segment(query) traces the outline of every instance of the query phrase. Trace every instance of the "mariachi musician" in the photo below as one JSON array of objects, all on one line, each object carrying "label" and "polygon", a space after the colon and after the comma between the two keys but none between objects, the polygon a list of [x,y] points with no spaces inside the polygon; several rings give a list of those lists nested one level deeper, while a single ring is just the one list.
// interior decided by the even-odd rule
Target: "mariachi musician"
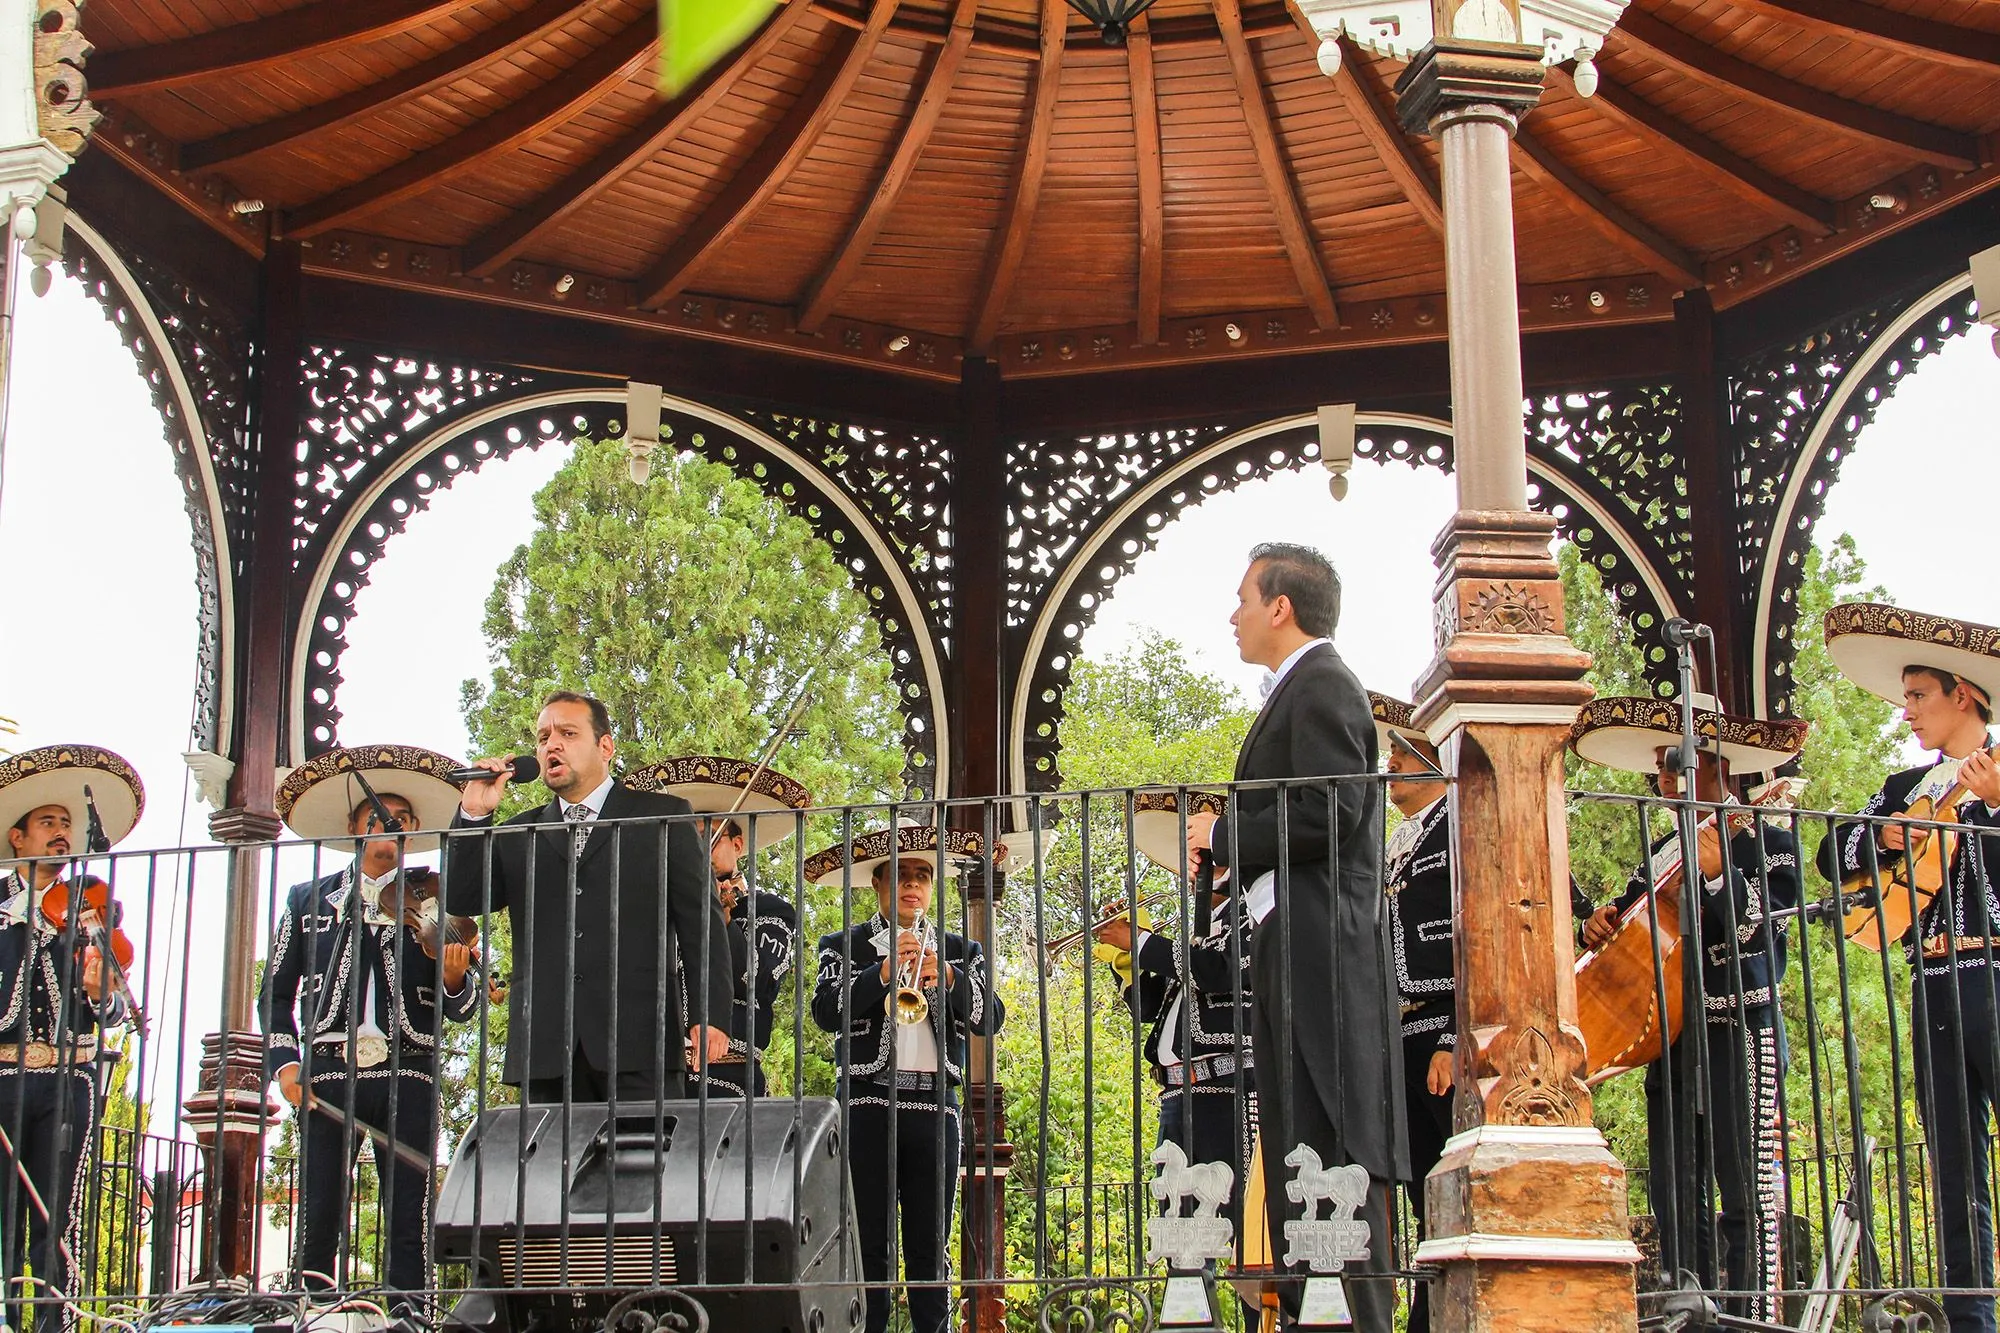
[{"label": "mariachi musician", "polygon": [[[1159,1142],[1180,1144],[1191,1163],[1221,1162],[1229,1168],[1234,1183],[1224,1210],[1242,1240],[1242,1212],[1257,1127],[1255,1070],[1250,1040],[1254,1016],[1250,987],[1251,921],[1239,902],[1224,889],[1214,892],[1207,913],[1192,911],[1191,944],[1149,924],[1138,911],[1116,915],[1094,928],[1094,955],[1111,966],[1123,982],[1123,994],[1136,1019],[1148,1025],[1143,1054],[1160,1091]],[[1180,796],[1187,795],[1189,811],[1221,814],[1225,804],[1218,795],[1147,790],[1134,795],[1133,846],[1155,864],[1178,875],[1185,865]]]},{"label": "mariachi musician", "polygon": [[[743,870],[753,854],[790,838],[800,822],[793,813],[811,807],[811,795],[801,783],[762,764],[719,756],[684,756],[655,763],[625,777],[624,785],[635,791],[657,791],[680,797],[705,818],[697,824],[697,834],[706,845],[727,930],[735,1000],[728,1024],[728,1054],[711,1062],[704,1076],[712,1094],[733,1097],[764,1096],[768,1087],[760,1059],[772,1036],[774,1005],[784,979],[795,963],[797,915],[789,899],[761,888],[752,888]],[[687,986],[682,978],[683,1011]]]},{"label": "mariachi musician", "polygon": [[[1370,690],[1369,697],[1381,752],[1391,777],[1385,795],[1402,816],[1384,850],[1384,884],[1388,899],[1391,950],[1399,1001],[1399,1029],[1403,1048],[1405,1116],[1409,1142],[1412,1184],[1406,1195],[1423,1237],[1425,1230],[1425,1179],[1441,1158],[1452,1131],[1453,1058],[1456,1034],[1454,951],[1455,921],[1448,786],[1440,777],[1439,751],[1415,724],[1413,705]],[[1428,1333],[1430,1282],[1413,1282],[1407,1328],[1410,1333]]]},{"label": "mariachi musician", "polygon": [[[144,808],[143,784],[126,760],[108,750],[79,744],[42,747],[0,760],[0,819],[8,826],[9,860],[15,863],[0,892],[0,1130],[0,1247],[3,1251],[7,1321],[18,1330],[25,1308],[22,1268],[24,1235],[35,1291],[70,1298],[83,1239],[81,1183],[87,1148],[94,1136],[100,1095],[96,1077],[100,1033],[123,1022],[129,1013],[115,955],[105,948],[105,928],[117,926],[115,904],[70,911],[71,885],[82,879],[72,858],[107,850],[130,833]],[[68,1316],[46,1306],[38,1312],[37,1327],[68,1326]],[[103,834],[95,849],[89,845],[92,831]]]},{"label": "mariachi musician", "polygon": [[275,927],[258,1010],[265,1031],[267,1072],[300,1116],[302,1208],[296,1263],[301,1285],[319,1290],[346,1284],[337,1268],[353,1164],[363,1136],[375,1141],[387,1215],[386,1284],[401,1306],[430,1287],[432,1173],[438,1127],[438,1057],[444,1019],[463,1022],[476,1014],[481,988],[470,976],[475,932],[469,919],[440,916],[435,872],[405,864],[405,855],[434,850],[461,797],[445,777],[459,762],[418,746],[380,745],[330,750],[292,770],[278,787],[276,809],[293,833],[356,854],[347,867],[292,887]]},{"label": "mariachi musician", "polygon": [[894,1242],[898,1213],[912,1333],[943,1333],[949,1318],[949,1239],[961,1166],[959,1088],[965,1079],[972,1036],[998,1033],[1005,1014],[979,944],[944,928],[938,889],[947,859],[981,856],[981,838],[960,830],[926,826],[902,825],[856,837],[807,859],[805,877],[819,887],[870,886],[879,910],[850,929],[821,937],[811,1015],[820,1028],[835,1035],[835,1056],[850,1121],[850,1168],[867,1290],[867,1333],[883,1333],[891,1316]]},{"label": "mariachi musician", "polygon": [[[1821,872],[1881,907],[1848,913],[1849,937],[1872,948],[1899,941],[1920,980],[1913,985],[1912,1012],[1917,1099],[1930,1152],[1946,1289],[1991,1289],[1995,1280],[1989,1156],[1990,1125],[2000,1068],[2000,1014],[1995,954],[2000,943],[2000,768],[1990,753],[1992,702],[2000,687],[2000,629],[1877,604],[1851,603],[1833,607],[1823,622],[1828,652],[1838,669],[1858,686],[1899,705],[1914,737],[1934,758],[1890,775],[1858,813],[1871,819],[1836,826],[1819,849]],[[1996,1329],[1994,1299],[1986,1294],[1957,1294],[1942,1300],[1952,1333]],[[1915,825],[1890,822],[1899,815],[1928,820],[1955,819],[1969,829],[1952,847]],[[1912,887],[1928,884],[1936,891],[1925,903]]]},{"label": "mariachi musician", "polygon": [[[1798,908],[1800,883],[1796,832],[1781,818],[1728,814],[1726,838],[1712,811],[1702,815],[1696,841],[1703,1044],[1690,1053],[1708,1072],[1705,1105],[1677,1035],[1665,1061],[1652,1044],[1632,1062],[1645,1061],[1650,1170],[1664,1268],[1671,1280],[1690,1272],[1708,1289],[1752,1294],[1728,1302],[1736,1315],[1771,1320],[1780,1274],[1780,1202],[1783,1196],[1780,1085],[1786,1043],[1777,992],[1786,966],[1786,933],[1770,920]],[[1804,745],[1808,724],[1725,714],[1710,696],[1696,695],[1694,717],[1699,753],[1692,790],[1676,771],[1683,720],[1679,702],[1638,697],[1596,699],[1582,709],[1571,733],[1570,747],[1588,763],[1653,775],[1660,795],[1719,805],[1737,805],[1740,779],[1788,764]],[[1677,934],[1682,842],[1677,830],[1652,843],[1650,865],[1635,872],[1625,892],[1588,918],[1584,944],[1598,950],[1625,929],[1648,941],[1638,965],[1645,1001],[1656,1000],[1647,900],[1653,894],[1666,930]],[[1701,1163],[1712,1161],[1720,1209],[1721,1255],[1716,1254],[1716,1216]],[[1792,786],[1781,782],[1758,804],[1773,803]],[[1579,990],[1601,979],[1582,967]]]}]

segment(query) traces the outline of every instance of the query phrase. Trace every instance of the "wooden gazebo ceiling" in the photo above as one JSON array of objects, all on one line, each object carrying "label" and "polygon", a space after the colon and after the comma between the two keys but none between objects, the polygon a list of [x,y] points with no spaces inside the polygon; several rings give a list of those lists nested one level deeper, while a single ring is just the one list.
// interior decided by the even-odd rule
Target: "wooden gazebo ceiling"
[{"label": "wooden gazebo ceiling", "polygon": [[[962,356],[987,354],[1011,377],[1442,337],[1444,280],[1436,146],[1397,129],[1390,89],[1401,67],[1350,47],[1337,79],[1318,72],[1313,33],[1287,5],[1239,0],[1161,0],[1119,50],[1053,0],[790,0],[758,35],[676,102],[656,95],[653,0],[92,0],[84,12],[91,97],[110,113],[91,144],[153,178],[254,252],[271,233],[304,239],[310,271],[956,378]],[[1635,0],[1600,57],[1601,91],[1581,101],[1560,69],[1518,139],[1514,157],[1522,310],[1530,329],[1669,318],[1675,293],[1703,285],[1723,307],[1992,185],[2000,103],[2000,4],[1992,0]]]}]

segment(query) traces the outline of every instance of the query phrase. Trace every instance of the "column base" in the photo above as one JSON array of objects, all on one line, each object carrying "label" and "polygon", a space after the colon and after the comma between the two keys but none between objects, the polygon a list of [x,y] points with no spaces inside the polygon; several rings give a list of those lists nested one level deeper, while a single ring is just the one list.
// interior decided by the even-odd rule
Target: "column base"
[{"label": "column base", "polygon": [[1637,1327],[1635,1271],[1641,1255],[1629,1236],[1624,1171],[1594,1127],[1483,1125],[1454,1136],[1426,1183],[1431,1235],[1417,1250],[1416,1261],[1443,1270],[1432,1290],[1431,1319],[1438,1333],[1632,1333]]},{"label": "column base", "polygon": [[263,1134],[280,1107],[265,1093],[264,1038],[258,1033],[232,1032],[205,1035],[196,1092],[183,1103],[184,1124],[192,1131],[204,1155],[202,1272],[210,1276],[254,1277],[258,1270],[256,1248]]},{"label": "column base", "polygon": [[[1005,1333],[1007,1322],[1005,1275],[1006,1183],[1015,1159],[1015,1147],[1006,1141],[1005,1090],[1000,1084],[968,1083],[965,1095],[967,1129],[962,1154],[961,1190],[965,1223],[966,1333]],[[990,1099],[992,1116],[986,1115]]]}]

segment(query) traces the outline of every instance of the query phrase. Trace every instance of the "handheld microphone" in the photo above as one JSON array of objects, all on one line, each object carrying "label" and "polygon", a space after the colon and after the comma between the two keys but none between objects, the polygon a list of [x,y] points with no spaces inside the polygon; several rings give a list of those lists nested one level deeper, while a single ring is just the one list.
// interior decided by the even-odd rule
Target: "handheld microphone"
[{"label": "handheld microphone", "polygon": [[[532,782],[540,776],[541,768],[537,759],[532,755],[518,755],[509,760],[512,772],[509,776],[514,783]],[[468,767],[451,770],[443,775],[448,781],[459,784],[488,781],[500,775],[486,768]]]}]

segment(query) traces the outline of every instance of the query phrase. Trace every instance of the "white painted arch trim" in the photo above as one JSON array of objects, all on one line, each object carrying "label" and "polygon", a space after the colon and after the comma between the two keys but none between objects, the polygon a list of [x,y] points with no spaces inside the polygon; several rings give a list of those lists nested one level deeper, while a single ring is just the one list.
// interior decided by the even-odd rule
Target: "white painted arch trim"
[{"label": "white painted arch trim", "polygon": [[1752,639],[1753,711],[1761,717],[1769,714],[1768,670],[1770,657],[1772,600],[1780,567],[1780,553],[1804,495],[1807,476],[1824,448],[1834,423],[1847,413],[1849,403],[1864,378],[1899,345],[1904,334],[1917,323],[1933,314],[1946,302],[1971,290],[1972,281],[1969,269],[1923,294],[1886,326],[1842,376],[1812,424],[1805,443],[1786,480],[1761,562]]},{"label": "white painted arch trim", "polygon": [[82,240],[116,283],[136,315],[165,372],[194,456],[212,537],[216,576],[218,640],[217,649],[217,752],[227,755],[232,746],[236,659],[232,554],[209,442],[195,396],[160,319],[136,279],[113,248],[78,212],[67,214],[66,230]]},{"label": "white painted arch trim", "polygon": [[[1082,573],[1094,566],[1097,556],[1121,525],[1161,493],[1234,449],[1280,433],[1317,426],[1316,412],[1274,419],[1231,433],[1178,459],[1174,465],[1133,490],[1103,519],[1095,533],[1075,552],[1061,570],[1031,629],[1012,699],[1009,724],[1011,790],[1017,793],[1028,791],[1025,750],[1027,715],[1033,695],[1035,672],[1047,647],[1056,616]],[[1650,565],[1638,557],[1638,547],[1629,528],[1617,517],[1589,497],[1571,496],[1566,497],[1583,508],[1596,526],[1608,534],[1629,557],[1652,596],[1667,617],[1678,614],[1677,603]],[[1425,430],[1451,438],[1453,431],[1450,421],[1417,414],[1363,411],[1356,414],[1356,429],[1367,427]],[[1527,467],[1532,477],[1562,487],[1565,479],[1530,454]]]},{"label": "white painted arch trim", "polygon": [[[319,608],[327,588],[337,575],[337,562],[369,509],[391,485],[457,440],[505,418],[521,413],[586,404],[625,405],[624,388],[557,389],[489,404],[463,418],[430,432],[356,496],[335,528],[309,584],[292,649],[289,742],[294,761],[305,754],[303,722],[307,656]],[[848,527],[864,539],[884,570],[903,619],[914,631],[930,701],[929,729],[936,747],[935,800],[949,797],[950,735],[945,723],[942,666],[922,603],[886,541],[849,495],[810,460],[757,427],[698,402],[664,393],[661,405],[746,438],[794,470],[847,520]]]}]

